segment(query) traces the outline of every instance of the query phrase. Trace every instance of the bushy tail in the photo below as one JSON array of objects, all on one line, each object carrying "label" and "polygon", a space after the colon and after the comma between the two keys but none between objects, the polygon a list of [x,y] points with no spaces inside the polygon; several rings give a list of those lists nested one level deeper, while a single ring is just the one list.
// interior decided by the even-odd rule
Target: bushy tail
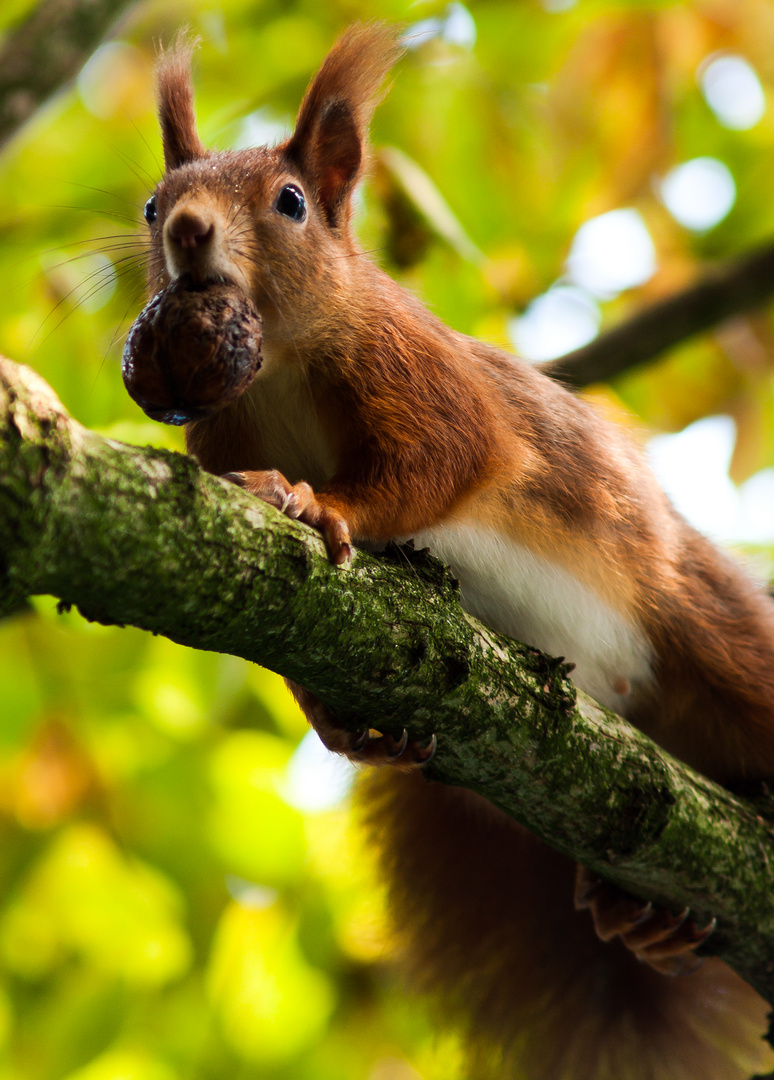
[{"label": "bushy tail", "polygon": [[740,1080],[774,1069],[774,1051],[765,1042],[767,1004],[722,962],[710,958],[693,976],[661,976],[636,960],[619,942],[604,944],[597,939],[589,914],[573,910],[574,867],[485,801],[470,792],[429,782],[420,774],[371,769],[360,789],[359,800],[388,881],[390,905],[405,966],[417,988],[431,993],[447,1017],[462,1026],[473,1054],[469,1080]]}]

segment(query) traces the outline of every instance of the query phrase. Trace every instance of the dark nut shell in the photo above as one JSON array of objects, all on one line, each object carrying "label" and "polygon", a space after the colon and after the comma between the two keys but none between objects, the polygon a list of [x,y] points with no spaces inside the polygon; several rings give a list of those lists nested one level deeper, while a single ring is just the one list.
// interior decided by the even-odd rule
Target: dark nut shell
[{"label": "dark nut shell", "polygon": [[146,305],[130,329],[123,354],[123,378],[129,394],[151,418],[162,422],[180,424],[209,416],[232,402],[248,388],[261,365],[261,318],[249,297],[235,285],[213,284],[198,288],[182,278],[159,293]]}]

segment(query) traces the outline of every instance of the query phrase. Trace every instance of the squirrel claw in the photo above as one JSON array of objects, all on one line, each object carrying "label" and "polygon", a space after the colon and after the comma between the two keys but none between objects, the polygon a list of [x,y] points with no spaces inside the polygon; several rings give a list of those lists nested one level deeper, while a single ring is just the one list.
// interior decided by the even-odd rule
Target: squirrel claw
[{"label": "squirrel claw", "polygon": [[394,750],[387,752],[387,757],[391,759],[398,759],[404,752],[408,743],[408,731],[404,728],[400,739],[395,746]]},{"label": "squirrel claw", "polygon": [[356,754],[363,750],[368,743],[371,734],[367,728],[356,736],[354,736],[351,744],[350,751]]},{"label": "squirrel claw", "polygon": [[435,732],[431,737],[430,741],[427,746],[422,750],[417,752],[417,764],[426,765],[434,758],[437,748],[437,738]]},{"label": "squirrel claw", "polygon": [[334,562],[342,569],[347,570],[351,569],[354,560],[351,545],[347,543],[342,543],[334,558]]}]

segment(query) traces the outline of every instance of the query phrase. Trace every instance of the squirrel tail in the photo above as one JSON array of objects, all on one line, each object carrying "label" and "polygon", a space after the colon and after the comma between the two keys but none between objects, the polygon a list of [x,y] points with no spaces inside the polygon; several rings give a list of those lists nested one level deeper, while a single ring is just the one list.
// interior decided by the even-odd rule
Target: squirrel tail
[{"label": "squirrel tail", "polygon": [[370,769],[357,795],[388,886],[390,908],[402,961],[414,985],[437,1000],[444,1018],[457,1024],[472,1055],[470,1080],[740,1080],[774,1069],[774,1050],[762,1039],[767,1027],[767,1004],[720,960],[708,959],[694,975],[665,977],[637,961],[620,942],[599,942],[589,913],[573,909],[574,864],[540,842],[489,803],[469,791],[427,781],[422,774]]}]

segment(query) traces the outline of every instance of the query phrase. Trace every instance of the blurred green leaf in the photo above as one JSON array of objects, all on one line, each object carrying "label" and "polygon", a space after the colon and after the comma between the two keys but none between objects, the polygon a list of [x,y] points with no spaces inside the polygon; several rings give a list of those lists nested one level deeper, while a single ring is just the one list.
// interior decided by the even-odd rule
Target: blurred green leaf
[{"label": "blurred green leaf", "polygon": [[207,831],[213,847],[229,871],[262,884],[275,885],[298,881],[303,874],[306,849],[302,816],[281,798],[284,774],[292,749],[288,743],[266,733],[245,731],[234,734],[224,739],[212,758],[211,774],[215,798]]},{"label": "blurred green leaf", "polygon": [[293,1058],[322,1034],[334,1004],[334,989],[323,973],[309,966],[298,948],[291,919],[277,902],[266,907],[253,909],[234,904],[225,910],[214,941],[209,973],[210,993],[227,1040],[241,1056],[255,1062],[276,1063]]},{"label": "blurred green leaf", "polygon": [[64,1080],[178,1080],[179,1074],[162,1061],[151,1057],[141,1051],[123,1050],[112,1050],[100,1056],[83,1068],[67,1074]]},{"label": "blurred green leaf", "polygon": [[190,964],[190,942],[181,921],[183,901],[176,889],[160,872],[136,859],[125,858],[101,829],[81,823],[64,829],[47,851],[0,920],[0,950],[9,969],[29,978],[39,977],[73,954],[103,971],[117,975],[137,986],[160,986],[180,976]]}]

